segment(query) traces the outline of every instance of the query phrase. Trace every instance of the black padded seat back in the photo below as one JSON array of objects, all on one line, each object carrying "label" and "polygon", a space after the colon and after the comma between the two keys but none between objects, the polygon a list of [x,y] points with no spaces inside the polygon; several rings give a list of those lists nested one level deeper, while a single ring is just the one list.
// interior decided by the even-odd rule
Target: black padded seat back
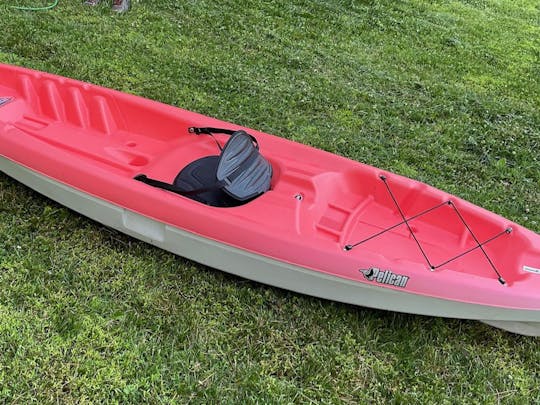
[{"label": "black padded seat back", "polygon": [[253,137],[242,130],[234,133],[225,145],[221,153],[216,173],[217,180],[224,183],[223,187],[226,192],[237,200],[246,201],[251,199],[269,190],[272,176],[272,168],[269,162],[260,154],[257,141]]}]

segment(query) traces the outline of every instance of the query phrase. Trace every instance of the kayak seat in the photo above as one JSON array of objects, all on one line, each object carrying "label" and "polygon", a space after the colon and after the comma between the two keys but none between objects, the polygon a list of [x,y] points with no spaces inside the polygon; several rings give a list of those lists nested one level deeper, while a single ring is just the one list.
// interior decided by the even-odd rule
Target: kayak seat
[{"label": "kayak seat", "polygon": [[[219,164],[220,156],[209,156],[198,159],[192,162],[182,169],[173,181],[173,185],[182,190],[190,191],[205,188],[216,182],[216,177],[217,169]],[[199,193],[187,196],[192,199],[208,205],[220,207],[231,207],[240,205],[242,203],[224,191],[223,188],[215,188],[207,191],[203,191]]]},{"label": "kayak seat", "polygon": [[219,130],[212,128],[196,128],[190,132],[205,133],[219,132],[232,135],[221,151],[220,155],[203,157],[191,162],[181,170],[171,184],[149,178],[144,175],[139,175],[134,178],[150,185],[168,190],[208,205],[219,207],[232,207],[242,205],[254,199],[269,190],[272,176],[272,165],[260,154],[258,142],[255,138],[244,131]]}]

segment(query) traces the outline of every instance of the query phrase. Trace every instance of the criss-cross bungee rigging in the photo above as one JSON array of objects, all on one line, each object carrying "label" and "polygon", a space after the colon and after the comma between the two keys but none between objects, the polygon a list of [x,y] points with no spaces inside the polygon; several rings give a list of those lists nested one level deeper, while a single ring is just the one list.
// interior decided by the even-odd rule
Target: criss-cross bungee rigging
[{"label": "criss-cross bungee rigging", "polygon": [[[422,255],[431,270],[433,271],[454,261],[478,249],[483,253],[492,270],[496,273],[498,280],[502,285],[506,285],[506,282],[495,265],[493,261],[484,248],[485,245],[504,235],[509,235],[512,231],[511,227],[506,228],[500,232],[481,242],[479,240],[456,206],[451,199],[445,201],[408,218],[405,215],[389,185],[387,177],[383,175],[379,176],[382,181],[401,217],[402,221],[386,228],[362,240],[352,244],[348,244],[344,246],[344,251],[349,251],[371,240],[381,236],[394,229],[402,225],[406,225],[407,229],[414,240]],[[454,211],[477,245],[446,260],[439,264],[433,264],[414,232],[409,223],[413,220],[418,218],[445,206],[450,206]]]}]

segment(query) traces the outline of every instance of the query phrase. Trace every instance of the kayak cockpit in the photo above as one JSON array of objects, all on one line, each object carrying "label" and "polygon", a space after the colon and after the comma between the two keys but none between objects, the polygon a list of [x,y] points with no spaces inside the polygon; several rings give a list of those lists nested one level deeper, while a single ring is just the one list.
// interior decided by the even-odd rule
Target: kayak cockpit
[{"label": "kayak cockpit", "polygon": [[259,151],[259,145],[257,139],[243,130],[237,130],[191,127],[188,132],[213,136],[214,132],[230,135],[230,138],[223,147],[214,137],[215,142],[221,153],[196,159],[183,168],[175,178],[172,184],[164,181],[150,178],[143,174],[136,175],[135,179],[154,187],[164,189],[211,206],[220,207],[233,207],[242,205],[260,196],[270,189],[272,174],[272,166],[268,161]]}]

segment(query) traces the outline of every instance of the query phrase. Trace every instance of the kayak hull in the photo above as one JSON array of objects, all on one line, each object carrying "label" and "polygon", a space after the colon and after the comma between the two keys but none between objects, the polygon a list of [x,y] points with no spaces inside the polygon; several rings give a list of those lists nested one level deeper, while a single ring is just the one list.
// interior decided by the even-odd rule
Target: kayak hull
[{"label": "kayak hull", "polygon": [[316,297],[354,305],[399,312],[431,316],[477,320],[498,328],[523,335],[540,336],[540,322],[530,321],[539,317],[537,311],[517,310],[456,302],[363,284],[317,272],[273,259],[261,256],[181,230],[96,198],[0,156],[0,171],[45,196],[95,221],[135,238],[175,254],[246,279]]},{"label": "kayak hull", "polygon": [[[539,335],[536,324],[540,322],[540,235],[495,214],[428,185],[398,175],[278,137],[135,96],[41,72],[0,64],[0,169],[22,183],[84,215],[127,234],[174,253],[248,279],[318,297],[368,307],[426,315],[481,320],[518,333]],[[207,136],[194,134],[190,127],[213,127],[247,131],[256,137],[262,154],[272,164],[273,175],[269,191],[241,206],[219,209],[135,180],[143,175],[169,184],[183,167],[196,160],[217,154],[215,140]],[[215,136],[223,144],[227,138]]]}]

